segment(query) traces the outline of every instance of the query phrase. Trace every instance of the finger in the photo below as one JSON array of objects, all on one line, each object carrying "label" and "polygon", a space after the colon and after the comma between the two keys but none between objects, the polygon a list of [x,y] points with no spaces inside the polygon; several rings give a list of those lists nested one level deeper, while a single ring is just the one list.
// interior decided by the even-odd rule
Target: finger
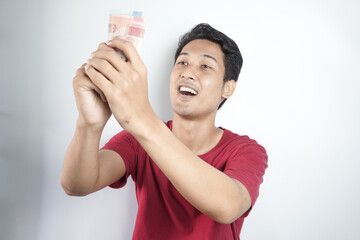
[{"label": "finger", "polygon": [[88,63],[85,67],[85,71],[86,73],[89,77],[92,83],[102,91],[105,95],[105,96],[108,94],[106,94],[108,90],[111,86],[111,82],[99,72],[90,65]]},{"label": "finger", "polygon": [[139,64],[143,65],[143,63],[136,49],[132,43],[128,41],[121,39],[117,38],[107,42],[106,44],[111,47],[116,48],[117,48],[123,52],[129,62],[134,65],[139,65]]},{"label": "finger", "polygon": [[86,63],[84,63],[81,67],[76,70],[76,74],[77,76],[81,76],[86,75],[84,67],[85,67]]},{"label": "finger", "polygon": [[84,86],[88,89],[92,89],[92,87],[91,87],[93,84],[86,73],[85,70],[86,63],[84,63],[81,67],[76,70],[76,73],[73,79],[73,85],[74,87],[79,86],[81,87]]},{"label": "finger", "polygon": [[107,101],[105,94],[97,87],[94,85],[94,90],[100,97],[102,101],[106,103]]},{"label": "finger", "polygon": [[82,80],[83,83],[82,84],[86,89],[95,91],[100,97],[101,98],[103,102],[107,102],[107,100],[103,92],[95,85],[94,84],[90,79],[86,73],[85,70],[86,63],[84,63],[81,67],[77,69],[76,74],[77,78],[75,76],[74,80],[80,78],[83,79],[87,79],[85,80],[86,81]]},{"label": "finger", "polygon": [[113,82],[116,78],[118,76],[118,72],[114,67],[113,65],[112,65],[106,60],[98,58],[92,58],[87,61],[87,63],[97,70],[99,72],[106,78],[110,81]]},{"label": "finger", "polygon": [[122,69],[126,68],[126,63],[123,58],[116,52],[120,50],[110,47],[103,43],[101,43],[96,51],[91,54],[92,58],[99,58],[107,60],[116,70],[120,72]]}]

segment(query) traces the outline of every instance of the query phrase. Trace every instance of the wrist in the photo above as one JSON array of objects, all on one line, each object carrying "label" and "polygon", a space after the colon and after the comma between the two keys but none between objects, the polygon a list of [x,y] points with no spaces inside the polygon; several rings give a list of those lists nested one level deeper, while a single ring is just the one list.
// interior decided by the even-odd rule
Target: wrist
[{"label": "wrist", "polygon": [[158,116],[154,113],[152,109],[147,113],[145,113],[141,116],[128,122],[123,128],[131,134],[137,139],[150,139],[152,135],[153,137],[154,131],[164,124],[162,120],[158,118]]},{"label": "wrist", "polygon": [[105,124],[97,123],[89,123],[86,121],[80,116],[79,116],[76,122],[76,129],[79,130],[83,132],[87,132],[91,134],[101,134],[105,126]]}]

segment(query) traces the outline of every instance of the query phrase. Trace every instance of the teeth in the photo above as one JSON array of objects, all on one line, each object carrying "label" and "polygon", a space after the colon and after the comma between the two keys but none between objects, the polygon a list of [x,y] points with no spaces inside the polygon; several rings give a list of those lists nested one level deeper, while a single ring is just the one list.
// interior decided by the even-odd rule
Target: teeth
[{"label": "teeth", "polygon": [[180,87],[180,91],[184,91],[189,92],[195,95],[197,95],[197,92],[193,89],[186,87]]}]

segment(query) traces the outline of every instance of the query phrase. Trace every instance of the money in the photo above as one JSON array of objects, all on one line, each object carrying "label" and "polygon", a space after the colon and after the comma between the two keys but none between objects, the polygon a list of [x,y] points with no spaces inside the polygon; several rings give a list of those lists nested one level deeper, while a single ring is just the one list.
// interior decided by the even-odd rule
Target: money
[{"label": "money", "polygon": [[[120,38],[129,41],[134,45],[138,52],[140,51],[142,47],[145,29],[145,20],[142,12],[138,11],[114,11],[110,13],[109,26],[108,41],[116,38]],[[126,61],[126,58],[122,51],[117,50],[118,54]]]}]

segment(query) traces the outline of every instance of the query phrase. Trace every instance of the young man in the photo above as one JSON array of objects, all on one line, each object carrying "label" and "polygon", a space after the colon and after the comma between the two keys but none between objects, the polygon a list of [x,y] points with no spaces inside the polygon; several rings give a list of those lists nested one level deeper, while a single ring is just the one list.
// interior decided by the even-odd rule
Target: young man
[{"label": "young man", "polygon": [[[267,164],[267,156],[264,148],[246,136],[240,136],[222,128],[215,127],[215,119],[218,108],[233,94],[242,64],[242,58],[236,43],[225,35],[206,24],[199,24],[181,39],[175,55],[175,62],[170,79],[170,96],[174,113],[173,120],[164,124],[156,115],[150,105],[148,95],[146,69],[135,49],[131,43],[118,39],[99,46],[92,54],[92,58],[77,71],[73,84],[79,116],[77,122],[75,134],[66,154],[61,177],[61,183],[67,195],[84,196],[108,186],[119,188],[125,185],[127,177],[131,175],[135,183],[138,206],[138,211],[133,239],[238,239],[243,222],[256,200]],[[115,136],[98,152],[102,130],[112,113],[124,130]],[[116,52],[116,48],[124,52],[127,61],[123,60]]]}]

